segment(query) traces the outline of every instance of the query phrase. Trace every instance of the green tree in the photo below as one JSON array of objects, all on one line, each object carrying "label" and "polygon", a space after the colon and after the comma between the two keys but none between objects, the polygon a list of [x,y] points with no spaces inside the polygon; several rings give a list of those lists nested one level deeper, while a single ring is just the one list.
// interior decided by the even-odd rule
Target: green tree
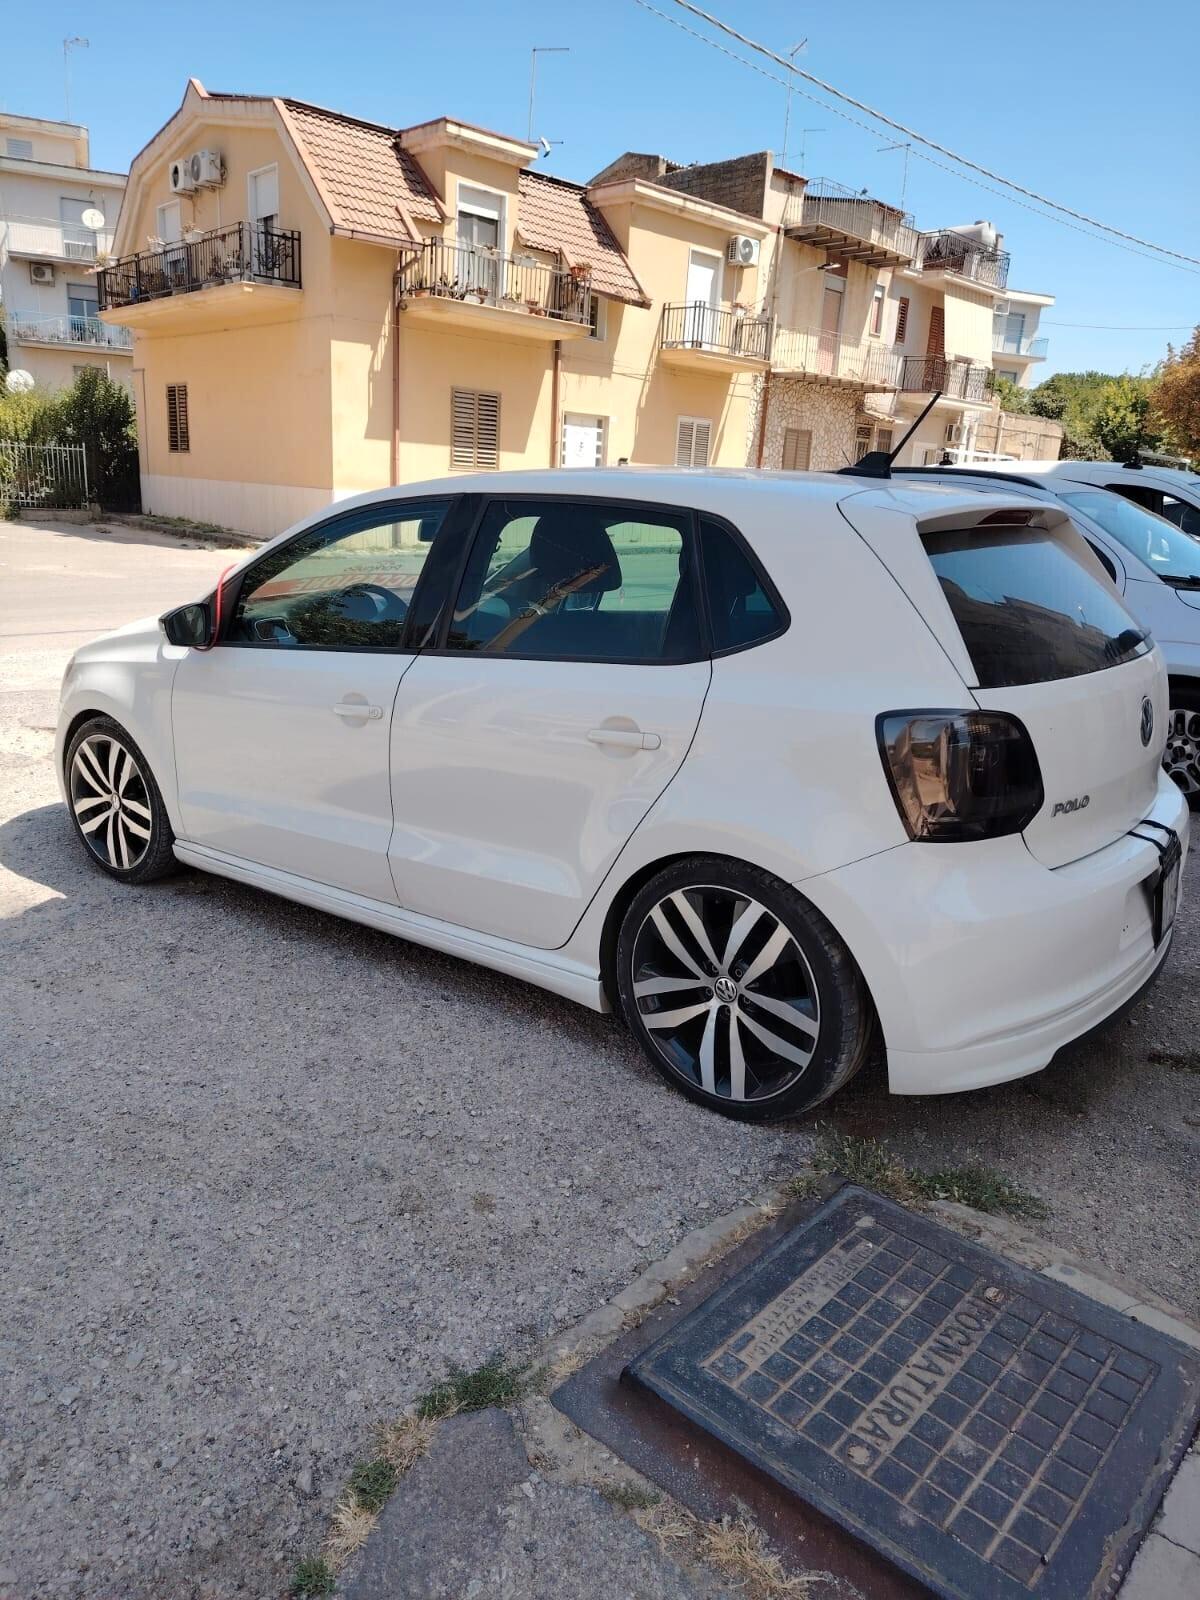
[{"label": "green tree", "polygon": [[79,373],[73,385],[58,396],[56,406],[57,437],[64,442],[82,443],[87,451],[89,481],[94,499],[112,509],[125,509],[132,498],[135,503],[138,471],[134,404],[126,387],[111,380],[100,367],[88,367]]},{"label": "green tree", "polygon": [[1109,381],[1101,392],[1091,423],[1091,433],[1113,459],[1125,462],[1137,462],[1141,448],[1155,448],[1160,441],[1150,419],[1149,387],[1145,380],[1124,376]]},{"label": "green tree", "polygon": [[1001,410],[1007,413],[1028,414],[1031,408],[1029,391],[1023,389],[1009,379],[997,377],[994,387],[994,393],[999,403]]}]

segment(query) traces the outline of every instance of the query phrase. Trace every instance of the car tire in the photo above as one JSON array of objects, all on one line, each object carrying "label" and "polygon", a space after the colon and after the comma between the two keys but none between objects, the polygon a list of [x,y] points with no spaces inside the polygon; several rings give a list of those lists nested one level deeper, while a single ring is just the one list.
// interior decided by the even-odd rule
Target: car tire
[{"label": "car tire", "polygon": [[111,877],[128,884],[139,885],[164,877],[179,869],[173,851],[174,837],[157,782],[142,751],[125,729],[108,717],[96,717],[81,725],[70,741],[64,765],[69,810],[75,831],[92,862]]},{"label": "car tire", "polygon": [[616,945],[616,986],[623,1016],[658,1071],[689,1098],[740,1121],[769,1121],[808,1111],[840,1090],[864,1064],[875,1028],[875,1015],[864,981],[844,943],[821,913],[786,883],[755,867],[717,856],[694,856],[663,869],[640,889],[623,917]]},{"label": "car tire", "polygon": [[1186,796],[1192,808],[1200,808],[1200,685],[1172,681],[1169,696],[1168,732],[1163,762],[1165,770]]}]

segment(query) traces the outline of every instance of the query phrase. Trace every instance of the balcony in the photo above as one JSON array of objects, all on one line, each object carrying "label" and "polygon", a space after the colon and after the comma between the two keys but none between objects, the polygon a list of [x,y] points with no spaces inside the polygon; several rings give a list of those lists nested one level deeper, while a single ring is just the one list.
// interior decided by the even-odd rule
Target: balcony
[{"label": "balcony", "polygon": [[975,365],[964,359],[941,356],[910,356],[902,359],[898,392],[902,395],[927,396],[938,390],[942,399],[984,405],[990,402],[994,378],[992,368]]},{"label": "balcony", "polygon": [[920,237],[909,215],[880,201],[825,179],[814,179],[801,194],[789,197],[783,217],[784,232],[792,239],[826,250],[832,261],[858,261],[870,267],[912,265]]},{"label": "balcony", "polygon": [[1048,352],[1048,337],[1028,338],[1019,338],[1001,333],[995,333],[993,339],[993,352],[1030,360],[1044,360]]},{"label": "balcony", "polygon": [[181,332],[233,315],[246,319],[297,307],[301,280],[301,240],[298,232],[245,223],[235,223],[155,250],[121,258],[104,266],[98,274],[100,310],[108,324],[153,330],[168,323],[172,332]]},{"label": "balcony", "polygon": [[939,232],[922,234],[916,262],[917,269],[923,272],[944,272],[991,289],[1003,289],[1007,283],[1010,261],[1009,253],[952,231],[944,230]]},{"label": "balcony", "polygon": [[49,316],[12,310],[8,317],[8,332],[17,343],[78,349],[102,349],[117,353],[128,353],[132,350],[133,338],[131,330],[123,327],[110,327],[94,316]]},{"label": "balcony", "polygon": [[664,306],[660,332],[660,353],[665,364],[700,371],[727,372],[764,370],[770,360],[772,345],[771,319],[733,310],[717,309],[703,302]]},{"label": "balcony", "polygon": [[400,265],[401,302],[407,316],[421,321],[436,321],[492,334],[547,342],[591,337],[592,300],[590,274],[585,270],[567,270],[529,256],[503,254],[497,250],[440,239],[429,239]]},{"label": "balcony", "polygon": [[112,229],[91,230],[81,224],[67,223],[48,218],[32,218],[15,216],[0,220],[0,254],[40,260],[92,263],[111,249],[113,238]]},{"label": "balcony", "polygon": [[800,330],[777,328],[771,353],[771,371],[781,376],[803,375],[813,385],[855,389],[862,392],[891,392],[899,387],[901,358],[894,350],[881,346],[880,341],[864,342],[843,341],[838,335],[819,329]]}]

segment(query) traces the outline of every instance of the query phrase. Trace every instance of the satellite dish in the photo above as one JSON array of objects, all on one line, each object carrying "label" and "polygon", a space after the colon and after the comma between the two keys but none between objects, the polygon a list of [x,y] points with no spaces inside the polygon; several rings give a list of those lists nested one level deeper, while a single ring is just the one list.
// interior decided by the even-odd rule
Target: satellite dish
[{"label": "satellite dish", "polygon": [[80,218],[82,225],[93,231],[97,231],[103,227],[106,219],[102,211],[93,207],[83,211]]},{"label": "satellite dish", "polygon": [[13,369],[8,374],[5,380],[6,391],[11,394],[25,393],[35,388],[35,380],[32,374],[24,369]]}]

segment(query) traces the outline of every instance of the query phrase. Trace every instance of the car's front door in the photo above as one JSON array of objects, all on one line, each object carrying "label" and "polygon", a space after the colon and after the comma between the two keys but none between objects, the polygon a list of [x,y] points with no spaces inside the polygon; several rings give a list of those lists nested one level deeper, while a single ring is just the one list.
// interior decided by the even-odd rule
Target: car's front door
[{"label": "car's front door", "polygon": [[409,910],[541,948],[562,946],[628,838],[678,770],[697,726],[711,673],[699,617],[692,517],[673,509],[583,498],[495,499],[484,508],[458,594],[436,650],[425,650],[401,682],[391,728],[395,828],[390,853],[399,900]]},{"label": "car's front door", "polygon": [[336,515],[262,556],[230,590],[228,618],[219,641],[208,651],[188,651],[173,680],[172,713],[180,810],[186,839],[228,854],[377,899],[395,901],[387,854],[392,822],[388,748],[393,701],[420,641],[416,625],[457,537],[455,502],[447,498],[379,503]]}]

